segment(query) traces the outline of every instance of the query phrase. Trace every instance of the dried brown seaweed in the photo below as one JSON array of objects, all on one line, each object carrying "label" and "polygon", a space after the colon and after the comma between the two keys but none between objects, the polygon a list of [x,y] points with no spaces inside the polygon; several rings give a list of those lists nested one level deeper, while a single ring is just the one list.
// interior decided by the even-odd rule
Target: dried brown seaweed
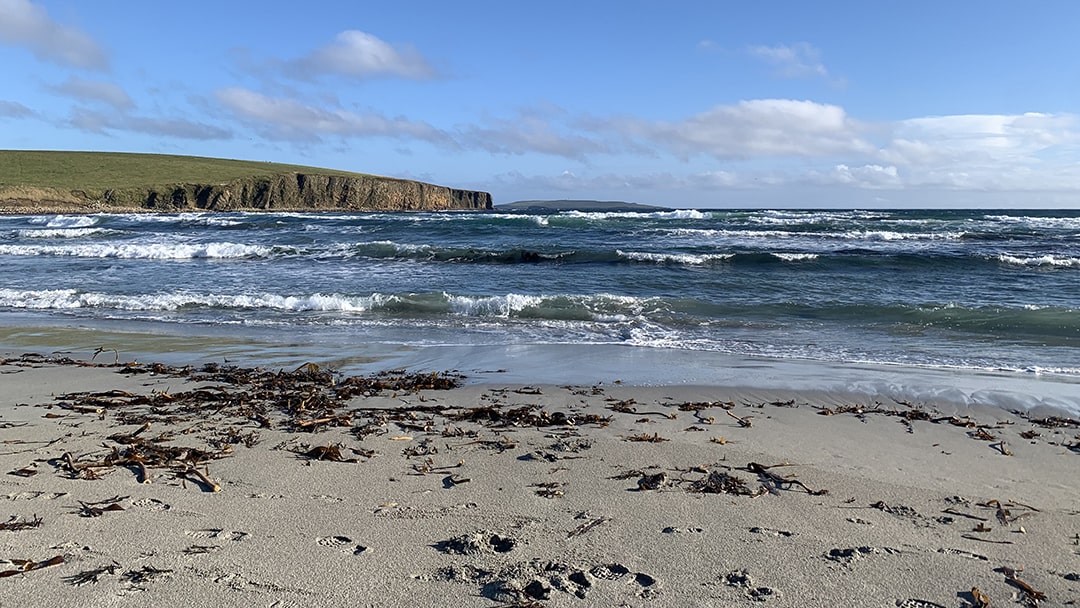
[{"label": "dried brown seaweed", "polygon": [[786,463],[774,465],[763,465],[752,462],[745,467],[749,472],[757,474],[767,488],[790,489],[792,485],[797,485],[811,495],[818,496],[827,494],[828,490],[824,489],[818,490],[814,490],[792,476],[784,477],[770,471],[770,469],[782,466],[793,466]]},{"label": "dried brown seaweed", "polygon": [[687,491],[698,493],[721,494],[727,494],[747,496],[758,496],[765,492],[765,488],[761,486],[756,490],[751,489],[745,480],[726,472],[714,470],[708,473],[706,477],[690,484]]},{"label": "dried brown seaweed", "polygon": [[40,562],[28,559],[11,559],[6,560],[17,568],[0,571],[0,578],[13,576],[61,564],[65,562],[63,555],[57,555],[53,557]]},{"label": "dried brown seaweed", "polygon": [[655,433],[651,435],[644,433],[626,437],[626,441],[637,442],[643,442],[656,443],[669,441],[669,440]]},{"label": "dried brown seaweed", "polygon": [[20,531],[40,527],[43,520],[35,514],[32,519],[27,520],[23,519],[16,515],[11,516],[7,522],[0,523],[0,531]]}]

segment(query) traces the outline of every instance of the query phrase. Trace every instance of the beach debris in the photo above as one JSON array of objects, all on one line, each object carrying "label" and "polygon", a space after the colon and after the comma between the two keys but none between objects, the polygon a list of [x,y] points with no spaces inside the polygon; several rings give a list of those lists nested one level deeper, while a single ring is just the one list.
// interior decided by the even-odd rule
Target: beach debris
[{"label": "beach debris", "polygon": [[545,482],[541,483],[530,484],[530,487],[534,487],[538,488],[534,493],[544,498],[556,498],[561,497],[565,494],[561,488],[565,486],[565,484],[561,482]]},{"label": "beach debris", "polygon": [[[1004,505],[998,499],[993,499],[977,505],[984,508],[994,509],[996,518],[1001,524],[1006,526],[1011,523],[1030,516],[1039,511],[1036,507],[1013,501],[1007,501]],[[1025,509],[1028,511],[1014,514],[1013,511],[1017,509]]]},{"label": "beach debris", "polygon": [[1047,599],[1046,594],[1036,590],[1029,584],[1018,577],[1018,574],[1023,571],[1023,567],[1016,569],[1004,566],[995,570],[1004,574],[1006,582],[1019,589],[1023,592],[1028,603],[1033,606],[1037,606],[1039,602]]},{"label": "beach debris", "polygon": [[991,605],[989,597],[977,587],[972,587],[970,592],[972,599],[972,604],[973,608],[990,608]]},{"label": "beach debris", "polygon": [[122,579],[133,585],[141,585],[149,582],[156,578],[172,573],[172,569],[161,569],[146,565],[137,570],[129,570],[122,575]]},{"label": "beach debris", "polygon": [[34,466],[36,465],[32,465],[7,472],[10,475],[27,478],[38,474],[39,472]]},{"label": "beach debris", "polygon": [[762,485],[756,490],[752,490],[745,480],[723,471],[714,470],[708,473],[706,477],[690,484],[687,491],[696,493],[723,494],[750,496],[759,496],[767,491]]},{"label": "beach debris", "polygon": [[87,502],[79,501],[80,509],[76,512],[82,517],[99,517],[103,515],[107,512],[122,511],[126,510],[118,503],[129,499],[129,496],[116,496],[112,498],[94,502]]},{"label": "beach debris", "polygon": [[667,480],[667,473],[663,471],[653,474],[643,474],[637,483],[638,487],[638,491],[642,491],[657,490],[663,486]]},{"label": "beach debris", "polygon": [[969,534],[962,534],[961,538],[983,542],[987,543],[998,544],[1015,544],[1011,541],[1003,540],[995,540],[983,538]]},{"label": "beach debris", "polygon": [[86,570],[62,579],[69,584],[75,586],[82,586],[88,584],[97,584],[103,575],[115,575],[117,570],[120,566],[119,562],[113,561],[113,563],[102,567]]},{"label": "beach debris", "polygon": [[339,444],[327,444],[329,445],[310,447],[305,446],[295,452],[311,460],[350,463],[355,463],[359,460],[355,458],[346,458],[342,455],[341,450],[342,446]]},{"label": "beach debris", "polygon": [[38,561],[27,559],[8,559],[7,562],[17,567],[16,568],[0,571],[0,578],[13,576],[65,563],[65,558],[61,555],[57,555],[42,561]]},{"label": "beach debris", "polygon": [[740,427],[747,428],[751,428],[752,426],[751,420],[754,416],[747,416],[741,417],[736,415],[729,410],[725,410],[725,413],[732,418],[736,420]]},{"label": "beach debris", "polygon": [[468,483],[472,480],[469,478],[462,478],[455,474],[451,474],[443,478],[442,482],[445,489],[449,489],[462,484]]},{"label": "beach debris", "polygon": [[784,477],[769,470],[777,467],[788,466],[796,466],[789,463],[782,463],[774,465],[762,465],[751,461],[745,468],[750,472],[757,474],[767,489],[772,493],[776,493],[775,490],[780,489],[791,489],[791,486],[797,485],[811,495],[818,496],[829,494],[827,489],[814,490],[792,476]]},{"label": "beach debris", "polygon": [[192,475],[195,479],[193,481],[201,485],[205,491],[216,493],[221,491],[222,487],[207,476],[207,474],[190,465],[177,473],[181,477],[191,480]]},{"label": "beach debris", "polygon": [[710,438],[710,443],[713,443],[721,445],[725,445],[730,442],[722,436]]},{"label": "beach debris", "polygon": [[625,438],[626,441],[637,442],[642,442],[657,443],[670,441],[656,433],[650,435],[646,433],[629,436]]},{"label": "beach debris", "polygon": [[567,533],[567,538],[571,538],[584,535],[595,528],[612,520],[608,517],[596,517],[598,518],[593,518],[579,525]]},{"label": "beach debris", "polygon": [[191,545],[181,551],[186,555],[199,555],[211,553],[221,549],[221,546],[217,545]]},{"label": "beach debris", "polygon": [[19,531],[37,528],[41,526],[43,520],[35,514],[32,519],[23,519],[17,515],[11,516],[7,522],[0,523],[0,531]]},{"label": "beach debris", "polygon": [[1007,441],[1002,440],[997,443],[991,444],[990,448],[991,447],[999,451],[1002,455],[1007,456],[1012,456],[1013,454],[1008,448]]},{"label": "beach debris", "polygon": [[988,519],[983,517],[962,512],[954,508],[950,507],[942,511],[944,512],[953,515],[964,517],[969,519],[973,519],[982,522],[988,521]]}]

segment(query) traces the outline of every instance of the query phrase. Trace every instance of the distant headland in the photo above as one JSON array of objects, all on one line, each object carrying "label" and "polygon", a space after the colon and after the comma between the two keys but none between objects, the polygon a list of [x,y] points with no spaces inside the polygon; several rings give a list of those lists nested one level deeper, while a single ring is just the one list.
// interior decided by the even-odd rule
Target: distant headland
[{"label": "distant headland", "polygon": [[175,212],[194,211],[421,211],[493,209],[490,193],[380,176],[295,165],[186,156],[98,152],[32,151],[0,151],[0,213],[75,213],[145,211]]},{"label": "distant headland", "polygon": [[671,208],[617,201],[577,200],[563,199],[561,200],[525,200],[496,206],[495,209],[501,211],[548,212],[570,211],[591,212],[641,212],[666,211]]}]

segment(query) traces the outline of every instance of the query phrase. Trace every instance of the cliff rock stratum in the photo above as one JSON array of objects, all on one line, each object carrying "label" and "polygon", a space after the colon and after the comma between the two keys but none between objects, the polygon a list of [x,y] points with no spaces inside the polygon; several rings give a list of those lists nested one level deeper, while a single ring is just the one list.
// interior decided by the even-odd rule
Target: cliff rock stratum
[{"label": "cliff rock stratum", "polygon": [[190,211],[410,211],[483,210],[492,208],[492,196],[486,192],[466,190],[415,181],[293,165],[183,156],[90,152],[0,151],[0,212],[19,213],[141,211],[179,212]]}]

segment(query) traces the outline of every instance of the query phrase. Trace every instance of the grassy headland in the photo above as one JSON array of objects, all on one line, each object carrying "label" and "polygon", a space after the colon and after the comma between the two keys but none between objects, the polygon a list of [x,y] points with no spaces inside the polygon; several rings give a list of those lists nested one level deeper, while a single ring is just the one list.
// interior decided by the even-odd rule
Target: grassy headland
[{"label": "grassy headland", "polygon": [[0,211],[15,212],[57,211],[101,211],[125,209],[175,211],[194,210],[299,209],[407,209],[484,208],[484,194],[490,206],[490,195],[353,172],[277,163],[169,155],[101,152],[17,151],[0,151]]}]

